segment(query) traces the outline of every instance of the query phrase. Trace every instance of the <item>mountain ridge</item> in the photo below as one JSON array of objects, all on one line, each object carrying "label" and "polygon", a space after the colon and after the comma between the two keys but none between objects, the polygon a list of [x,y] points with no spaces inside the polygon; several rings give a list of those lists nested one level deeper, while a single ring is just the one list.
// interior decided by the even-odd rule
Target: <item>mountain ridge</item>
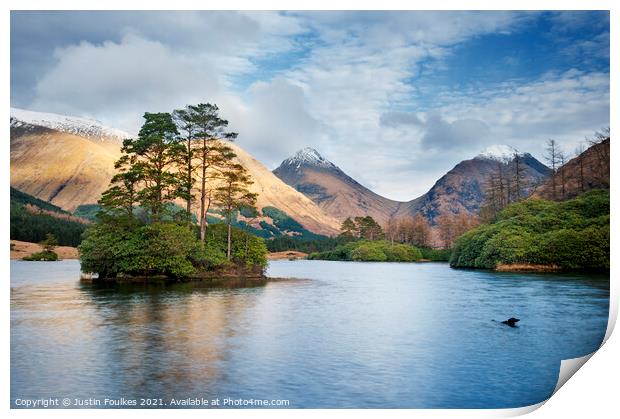
[{"label": "mountain ridge", "polygon": [[[498,145],[489,147],[471,159],[461,161],[439,179],[435,183],[426,193],[409,201],[396,201],[382,196],[365,187],[348,175],[332,162],[322,157],[316,150],[309,148],[302,149],[282,162],[273,172],[277,176],[285,182],[306,195],[327,212],[341,221],[348,217],[363,216],[369,215],[383,225],[392,217],[407,217],[421,214],[433,225],[437,217],[443,214],[458,214],[464,211],[469,215],[477,214],[484,200],[484,192],[487,180],[498,165],[510,165],[514,158],[516,150],[508,145]],[[536,184],[548,175],[548,168],[529,153],[518,153],[529,183]]]}]

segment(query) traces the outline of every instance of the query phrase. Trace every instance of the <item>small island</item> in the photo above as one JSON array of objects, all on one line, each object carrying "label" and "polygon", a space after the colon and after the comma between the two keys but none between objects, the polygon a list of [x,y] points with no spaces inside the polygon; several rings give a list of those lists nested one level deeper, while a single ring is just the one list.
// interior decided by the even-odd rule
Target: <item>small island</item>
[{"label": "small island", "polygon": [[[101,196],[97,221],[86,230],[84,239],[78,248],[83,277],[98,281],[133,282],[166,281],[220,281],[226,278],[264,280],[267,250],[263,240],[232,226],[233,216],[242,209],[247,213],[255,210],[256,195],[247,190],[252,181],[245,168],[236,162],[234,152],[225,142],[236,137],[235,133],[225,131],[228,121],[219,118],[217,105],[197,104],[169,113],[144,113],[145,121],[136,139],[124,139],[121,158],[115,163],[117,174],[112,178],[110,187]],[[225,223],[207,225],[207,211],[215,205],[224,217]]]}]

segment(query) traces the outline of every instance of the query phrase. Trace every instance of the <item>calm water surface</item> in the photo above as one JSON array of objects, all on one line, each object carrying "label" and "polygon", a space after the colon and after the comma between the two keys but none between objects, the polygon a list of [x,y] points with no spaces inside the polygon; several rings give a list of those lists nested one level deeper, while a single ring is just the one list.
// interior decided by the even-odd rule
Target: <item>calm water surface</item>
[{"label": "calm water surface", "polygon": [[[186,286],[122,288],[103,288],[80,284],[78,261],[48,262],[11,261],[11,403],[17,398],[69,397],[74,398],[203,398],[288,399],[291,407],[401,407],[434,408],[517,407],[544,401],[555,388],[561,359],[580,357],[597,349],[604,336],[608,318],[609,276],[565,274],[519,274],[453,270],[441,263],[414,264],[307,261],[271,261],[270,276],[304,278],[296,281],[274,282],[259,287],[239,289],[209,289]],[[522,319],[517,329],[493,321],[513,316]]]}]

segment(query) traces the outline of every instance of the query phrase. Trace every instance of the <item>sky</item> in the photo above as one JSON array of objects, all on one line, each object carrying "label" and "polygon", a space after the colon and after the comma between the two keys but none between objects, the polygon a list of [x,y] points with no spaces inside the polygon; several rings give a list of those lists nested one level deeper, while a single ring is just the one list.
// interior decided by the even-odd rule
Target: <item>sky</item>
[{"label": "sky", "polygon": [[609,13],[584,11],[524,12],[489,11],[391,12],[169,12],[120,12],[12,11],[11,16],[11,107],[95,118],[104,124],[133,133],[138,132],[144,112],[163,112],[202,102],[216,103],[234,131],[240,133],[236,142],[272,169],[297,150],[311,146],[365,186],[389,198],[406,201],[419,197],[459,161],[471,158],[492,144],[506,144],[543,160],[545,141],[553,137],[569,156],[596,131],[609,126]]}]

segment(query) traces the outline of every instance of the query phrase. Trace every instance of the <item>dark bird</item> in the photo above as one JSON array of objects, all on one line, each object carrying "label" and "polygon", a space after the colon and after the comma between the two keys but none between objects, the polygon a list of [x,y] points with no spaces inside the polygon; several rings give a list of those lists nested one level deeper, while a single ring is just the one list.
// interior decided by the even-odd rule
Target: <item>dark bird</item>
[{"label": "dark bird", "polygon": [[520,321],[521,320],[513,317],[512,317],[506,320],[501,322],[502,323],[507,325],[511,327],[516,327],[516,323]]}]

